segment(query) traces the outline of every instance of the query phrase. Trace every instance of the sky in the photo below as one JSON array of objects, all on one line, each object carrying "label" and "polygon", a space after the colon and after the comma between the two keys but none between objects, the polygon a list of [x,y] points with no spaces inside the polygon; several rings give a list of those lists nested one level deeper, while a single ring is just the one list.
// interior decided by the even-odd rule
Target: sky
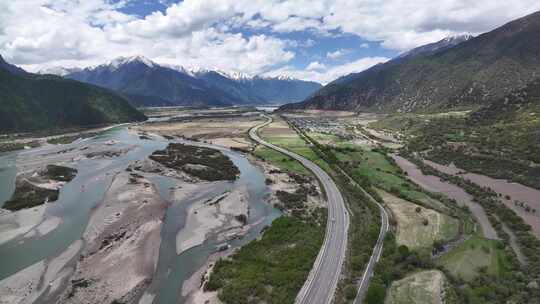
[{"label": "sky", "polygon": [[50,67],[85,67],[100,64],[121,56],[141,55],[159,63],[268,76],[283,75],[326,83],[346,74],[360,71],[390,59],[409,49],[454,35],[465,34],[479,35],[512,20],[540,10],[540,1],[536,0],[429,0],[182,0],[0,0],[0,54],[8,61],[33,72]]}]

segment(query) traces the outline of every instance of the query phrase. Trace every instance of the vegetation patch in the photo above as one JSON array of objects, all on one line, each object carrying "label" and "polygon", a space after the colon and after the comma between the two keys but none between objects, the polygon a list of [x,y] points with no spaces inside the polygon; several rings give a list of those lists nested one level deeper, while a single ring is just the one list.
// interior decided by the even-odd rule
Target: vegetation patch
[{"label": "vegetation patch", "polygon": [[299,174],[307,175],[311,174],[301,163],[274,150],[263,146],[259,146],[254,150],[254,155],[263,161],[265,161],[277,167],[281,170],[287,172],[291,172]]},{"label": "vegetation patch", "polygon": [[11,199],[5,202],[2,208],[13,211],[16,211],[21,209],[30,208],[43,204],[47,201],[51,202],[57,200],[59,192],[58,190],[47,189],[36,186],[26,180],[24,180],[17,183],[15,191]]},{"label": "vegetation patch", "polygon": [[396,165],[394,160],[388,155],[386,150],[380,149],[367,149],[345,145],[340,147],[330,147],[334,150],[337,157],[346,167],[350,168],[351,176],[360,180],[366,180],[376,187],[384,190],[398,197],[435,210],[440,212],[451,213],[451,208],[456,204],[450,203],[443,203],[447,198],[429,193],[422,189],[408,179],[403,171]]},{"label": "vegetation patch", "polygon": [[76,169],[68,167],[56,165],[47,165],[46,170],[40,174],[42,175],[40,176],[50,179],[58,181],[69,182],[74,179],[78,171]]},{"label": "vegetation patch", "polygon": [[51,138],[47,140],[47,143],[52,144],[57,144],[55,145],[62,144],[69,144],[79,139],[83,139],[93,137],[99,134],[98,132],[84,132],[86,133],[82,133],[75,135],[71,135],[55,137]]},{"label": "vegetation patch", "polygon": [[261,239],[252,242],[243,247],[228,259],[218,260],[204,289],[212,291],[219,290],[219,299],[225,303],[230,304],[264,303],[277,304],[293,303],[297,293],[303,285],[312,267],[314,261],[318,253],[324,237],[324,226],[304,221],[292,216],[285,216],[275,220],[270,227],[266,230]]},{"label": "vegetation patch", "polygon": [[472,237],[447,254],[442,257],[439,262],[445,268],[456,277],[466,281],[470,281],[479,275],[484,274],[488,274],[496,276],[501,276],[510,269],[509,264],[504,249],[504,244],[500,241],[484,239],[479,237]]},{"label": "vegetation patch", "polygon": [[155,151],[149,158],[167,167],[181,171],[203,180],[211,181],[224,180],[235,180],[240,172],[231,160],[220,151],[208,148],[181,144],[179,143],[170,143],[166,149]]},{"label": "vegetation patch", "polygon": [[33,148],[41,146],[40,145],[38,141],[33,141],[31,142],[22,143],[18,142],[6,142],[0,143],[0,153],[4,152],[8,152],[25,149],[27,147]]},{"label": "vegetation patch", "polygon": [[37,176],[26,178],[22,176],[18,177],[16,184],[15,191],[11,199],[4,203],[2,208],[14,211],[26,208],[30,208],[44,204],[46,202],[53,202],[57,200],[59,195],[59,188],[44,188],[37,185],[51,181],[62,182],[69,182],[74,179],[77,173],[77,169],[56,165],[48,165],[44,170],[38,172]]}]

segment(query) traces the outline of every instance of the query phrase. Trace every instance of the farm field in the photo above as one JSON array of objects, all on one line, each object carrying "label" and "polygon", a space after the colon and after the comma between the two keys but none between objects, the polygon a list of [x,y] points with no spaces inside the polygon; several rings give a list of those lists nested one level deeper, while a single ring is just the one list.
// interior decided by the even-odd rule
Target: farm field
[{"label": "farm field", "polygon": [[457,237],[459,233],[459,220],[431,209],[428,209],[402,199],[383,191],[378,192],[392,212],[397,223],[396,240],[399,245],[404,245],[411,249],[431,249],[435,241],[448,241]]},{"label": "farm field", "polygon": [[400,280],[393,282],[387,293],[385,304],[408,304],[412,303],[419,304],[438,304],[443,303],[445,283],[445,278],[443,272],[436,270],[431,270],[427,271],[422,271],[407,276]]}]

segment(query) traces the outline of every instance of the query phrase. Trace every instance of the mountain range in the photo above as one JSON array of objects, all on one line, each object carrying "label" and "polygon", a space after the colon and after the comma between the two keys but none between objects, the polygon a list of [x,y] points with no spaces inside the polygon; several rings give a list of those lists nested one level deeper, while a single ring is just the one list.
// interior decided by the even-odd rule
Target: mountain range
[{"label": "mountain range", "polygon": [[166,106],[179,105],[202,106],[226,106],[242,104],[282,104],[288,102],[296,102],[304,99],[323,86],[318,83],[283,77],[263,77],[257,76],[251,77],[244,74],[229,74],[219,71],[195,69],[188,69],[178,66],[161,65],[141,56],[121,57],[104,64],[83,69],[76,69],[54,68],[41,71],[42,74],[51,73],[71,79],[96,85],[114,90],[122,94],[135,106]]},{"label": "mountain range", "polygon": [[280,110],[301,109],[319,109],[386,112],[411,112],[436,111],[452,109],[474,109],[499,101],[512,92],[525,86],[540,76],[540,11],[506,24],[490,32],[474,37],[467,36],[456,39],[446,39],[433,44],[418,48],[385,63],[377,65],[362,72],[345,76],[327,85],[302,102],[283,106]]},{"label": "mountain range", "polygon": [[51,75],[41,75],[29,73],[20,68],[8,63],[0,56],[0,133],[31,131],[41,131],[47,129],[60,129],[68,127],[81,127],[124,122],[139,121],[146,119],[144,115],[130,105],[126,99],[107,89]]}]

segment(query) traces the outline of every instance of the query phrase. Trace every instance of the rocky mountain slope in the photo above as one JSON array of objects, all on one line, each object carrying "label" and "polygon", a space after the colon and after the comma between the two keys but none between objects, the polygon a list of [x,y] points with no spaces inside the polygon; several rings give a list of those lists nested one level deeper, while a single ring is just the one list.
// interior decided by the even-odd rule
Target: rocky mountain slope
[{"label": "rocky mountain slope", "polygon": [[28,131],[97,125],[112,123],[118,123],[144,120],[145,116],[130,105],[125,99],[109,90],[52,75],[39,75],[28,73],[13,65],[7,64],[0,56],[0,133]]},{"label": "rocky mountain slope", "polygon": [[499,99],[516,89],[523,87],[539,76],[540,68],[540,11],[511,22],[492,31],[453,46],[426,52],[413,52],[414,56],[399,57],[386,63],[375,66],[363,72],[351,75],[329,84],[320,90],[312,97],[299,104],[287,105],[282,109],[309,108],[351,110],[366,110],[392,112],[427,111],[478,107]]},{"label": "rocky mountain slope", "polygon": [[60,68],[44,70],[43,73],[51,73],[115,90],[125,95],[135,106],[159,106],[182,105],[209,106],[221,106],[241,104],[264,104],[294,102],[300,101],[308,97],[322,86],[317,83],[293,79],[257,77],[229,74],[220,71],[204,70],[190,70],[180,66],[171,66],[161,65],[141,56],[121,57],[108,63],[93,67],[72,71]]},{"label": "rocky mountain slope", "polygon": [[[492,101],[488,105],[477,110],[471,113],[470,118],[473,122],[483,124],[491,124],[497,122],[509,122],[514,121],[523,123],[535,121],[537,125],[540,123],[540,77],[527,84],[524,88],[515,90],[502,98]],[[536,135],[536,141],[540,141],[540,132],[537,128],[533,131]]]}]

